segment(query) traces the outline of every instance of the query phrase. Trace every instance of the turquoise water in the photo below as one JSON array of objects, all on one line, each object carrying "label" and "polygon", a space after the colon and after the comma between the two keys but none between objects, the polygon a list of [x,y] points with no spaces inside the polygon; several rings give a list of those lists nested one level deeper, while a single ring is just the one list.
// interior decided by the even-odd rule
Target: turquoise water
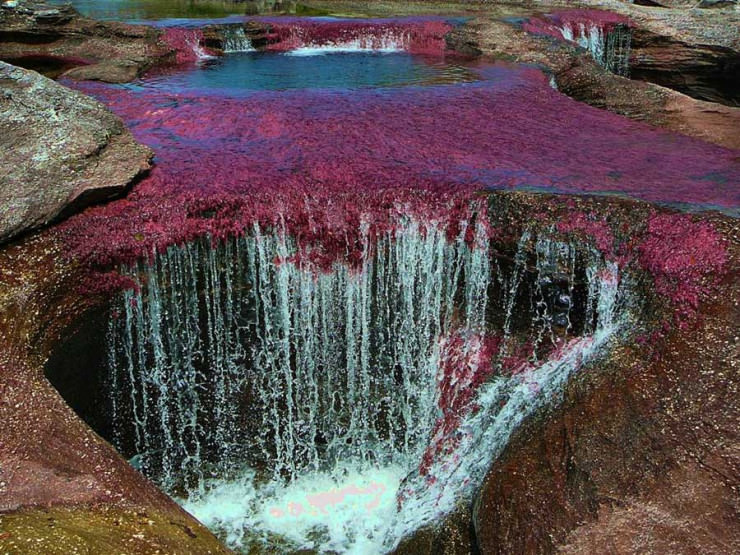
[{"label": "turquoise water", "polygon": [[305,52],[301,55],[263,52],[242,52],[205,60],[186,68],[178,67],[176,71],[159,75],[152,75],[132,85],[137,88],[156,89],[166,91],[219,91],[223,93],[237,93],[241,91],[311,89],[347,89],[374,88],[470,82],[478,79],[478,75],[470,68],[440,59],[430,59],[401,52],[386,53],[372,52]]}]

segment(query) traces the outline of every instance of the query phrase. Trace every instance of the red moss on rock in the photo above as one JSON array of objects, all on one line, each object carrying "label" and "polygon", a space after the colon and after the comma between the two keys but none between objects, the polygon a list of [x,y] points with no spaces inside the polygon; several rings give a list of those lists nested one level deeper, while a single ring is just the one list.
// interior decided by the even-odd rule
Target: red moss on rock
[{"label": "red moss on rock", "polygon": [[196,62],[204,57],[212,55],[209,51],[202,46],[203,34],[201,30],[197,29],[169,27],[164,29],[162,37],[165,43],[176,52],[176,62],[180,64]]},{"label": "red moss on rock", "polygon": [[441,414],[435,424],[428,447],[424,453],[419,468],[421,475],[428,476],[433,463],[453,451],[459,440],[454,432],[458,431],[460,420],[474,408],[472,402],[480,386],[493,374],[494,368],[491,362],[501,343],[501,337],[494,335],[489,336],[479,335],[469,336],[470,332],[456,331],[440,339],[440,361],[437,378],[438,386],[436,403]]},{"label": "red moss on rock", "polygon": [[708,221],[695,221],[692,216],[684,214],[656,214],[648,220],[646,236],[638,246],[640,264],[653,275],[656,292],[669,299],[675,308],[675,315],[680,325],[684,325],[695,313],[702,297],[707,296],[723,275],[727,259],[725,241]]},{"label": "red moss on rock", "polygon": [[614,248],[614,236],[608,223],[602,219],[593,219],[593,214],[588,214],[581,212],[573,211],[568,218],[558,222],[557,227],[558,231],[562,233],[577,233],[587,240],[591,240],[602,253],[609,254],[613,252]]},{"label": "red moss on rock", "polygon": [[[302,256],[324,269],[339,259],[352,262],[362,250],[361,224],[368,226],[371,234],[385,233],[405,217],[415,216],[424,221],[442,220],[454,237],[456,221],[468,208],[475,192],[488,189],[533,189],[562,193],[616,193],[652,201],[721,206],[735,211],[740,203],[740,167],[736,152],[664,131],[580,104],[551,89],[542,73],[530,68],[486,63],[477,67],[483,81],[462,85],[343,91],[312,90],[254,93],[241,96],[205,95],[152,89],[134,90],[89,83],[73,85],[102,99],[130,125],[137,139],[155,148],[157,168],[125,198],[69,219],[62,227],[71,256],[101,269],[132,261],[167,246],[207,234],[216,239],[247,232],[256,223],[265,228],[281,228],[297,238]],[[561,231],[592,235],[599,249],[606,250],[611,242],[607,227],[578,213],[561,225]]]}]

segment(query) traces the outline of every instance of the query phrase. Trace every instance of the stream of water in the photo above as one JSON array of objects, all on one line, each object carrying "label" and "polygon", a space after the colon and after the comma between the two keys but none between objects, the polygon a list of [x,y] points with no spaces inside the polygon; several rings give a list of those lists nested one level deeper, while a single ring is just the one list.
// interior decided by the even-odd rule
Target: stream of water
[{"label": "stream of water", "polygon": [[[475,63],[445,55],[447,23],[441,20],[309,20],[272,22],[276,41],[257,53],[243,30],[235,27],[223,36],[224,57],[208,51],[194,22],[161,23],[183,62],[126,85],[74,84],[106,102],[156,154],[157,167],[123,200],[96,207],[64,224],[66,237],[82,260],[121,261],[119,277],[130,286],[114,300],[107,335],[111,440],[130,462],[237,550],[268,549],[367,554],[388,552],[412,532],[438,521],[473,496],[488,469],[520,424],[546,404],[555,403],[568,378],[608,351],[625,325],[631,293],[610,251],[611,236],[587,217],[571,222],[603,250],[552,229],[526,229],[503,246],[495,242],[511,230],[491,230],[485,206],[476,191],[513,188],[572,193],[616,193],[650,200],[733,205],[732,152],[674,135],[580,104],[554,91],[539,69],[498,63]],[[609,65],[598,29],[561,29]]]}]

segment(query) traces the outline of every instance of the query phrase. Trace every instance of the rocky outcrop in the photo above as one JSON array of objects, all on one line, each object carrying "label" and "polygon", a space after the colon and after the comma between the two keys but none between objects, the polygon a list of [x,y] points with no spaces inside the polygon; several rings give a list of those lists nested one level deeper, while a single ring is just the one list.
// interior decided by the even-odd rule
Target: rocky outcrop
[{"label": "rocky outcrop", "polygon": [[660,35],[647,29],[635,29],[632,34],[632,55],[630,59],[631,78],[652,82],[678,91],[698,99],[722,103],[734,106],[740,104],[740,50],[724,46],[697,44],[692,44],[666,36]]},{"label": "rocky outcrop", "polygon": [[[474,521],[478,546],[483,553],[709,553],[737,552],[740,547],[740,533],[737,526],[740,455],[738,388],[736,330],[738,287],[738,244],[736,238],[728,251],[731,271],[724,278],[715,296],[702,307],[700,317],[689,326],[677,327],[661,338],[618,350],[603,366],[585,371],[566,388],[562,406],[542,413],[520,429],[490,471],[475,506]],[[732,238],[732,221],[717,224]]]},{"label": "rocky outcrop", "polygon": [[92,298],[80,294],[75,266],[61,255],[62,248],[59,236],[51,232],[28,236],[0,249],[0,426],[3,431],[0,437],[0,552],[5,553],[224,553],[228,552],[209,531],[143,477],[75,415],[44,377],[42,366],[50,345],[58,341],[62,329],[86,311]]},{"label": "rocky outcrop", "polygon": [[12,5],[0,6],[0,60],[31,69],[35,69],[53,77],[75,67],[67,76],[78,79],[91,79],[112,82],[124,82],[135,78],[154,65],[174,62],[175,56],[173,50],[160,40],[161,32],[152,27],[112,22],[100,22],[82,17],[69,5],[53,5],[25,0],[20,0]]},{"label": "rocky outcrop", "polygon": [[[447,36],[449,47],[472,55],[479,51],[486,57],[536,65],[552,75],[553,83],[560,91],[577,100],[637,120],[695,137],[730,148],[740,148],[740,136],[736,131],[740,126],[740,108],[701,100],[652,82],[626,78],[610,73],[596,63],[588,53],[565,41],[527,33],[519,28],[519,20],[479,16],[473,19]],[[675,14],[673,10],[656,9],[666,17],[646,12],[647,8],[633,6],[623,10],[637,26],[644,26],[651,33],[664,32],[685,44],[707,43],[710,51],[733,52],[733,40],[717,26],[716,18]],[[639,47],[631,58],[642,55]],[[664,55],[671,55],[669,48]]]},{"label": "rocky outcrop", "polygon": [[39,74],[0,62],[0,207],[0,242],[6,241],[86,206],[121,194],[129,184],[150,167],[151,150],[135,141],[120,119],[100,103],[80,93],[70,90]]}]

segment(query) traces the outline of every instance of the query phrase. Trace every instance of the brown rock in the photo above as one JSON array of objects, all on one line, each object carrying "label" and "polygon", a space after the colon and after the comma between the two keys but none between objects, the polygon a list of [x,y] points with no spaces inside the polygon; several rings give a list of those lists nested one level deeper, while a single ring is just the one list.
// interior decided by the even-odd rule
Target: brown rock
[{"label": "brown rock", "polygon": [[445,517],[442,522],[436,523],[416,531],[408,537],[402,539],[400,543],[392,553],[396,555],[415,555],[419,554],[440,555],[467,555],[473,552],[475,547],[475,540],[473,533],[470,506],[462,505]]},{"label": "brown rock", "polygon": [[740,103],[740,49],[712,44],[703,44],[695,40],[687,42],[674,37],[659,34],[647,28],[638,28],[633,30],[630,61],[630,73],[632,78],[647,81],[673,89],[698,99],[736,106]]},{"label": "brown rock", "polygon": [[[475,506],[474,519],[478,545],[482,553],[551,553],[561,550],[572,553],[728,553],[740,550],[740,531],[737,526],[740,453],[738,390],[740,383],[736,342],[737,300],[740,296],[738,276],[738,245],[736,237],[730,250],[732,271],[724,280],[720,294],[705,306],[693,329],[674,329],[666,338],[652,345],[658,355],[652,358],[649,348],[622,348],[600,367],[591,369],[567,386],[563,404],[530,421],[515,434],[501,458],[491,468]],[[730,239],[732,222],[723,223]]]},{"label": "brown rock", "polygon": [[129,82],[137,78],[140,72],[140,65],[134,61],[130,60],[111,60],[89,65],[80,66],[65,72],[62,77],[77,80],[92,80],[110,83],[124,83]]},{"label": "brown rock", "polygon": [[130,183],[150,167],[151,150],[136,142],[120,120],[100,103],[80,93],[66,88],[38,74],[0,62],[0,179],[0,242],[6,241],[24,232],[49,223],[60,216],[76,211],[87,205],[121,194]]},{"label": "brown rock", "polygon": [[175,57],[172,49],[160,40],[161,32],[153,27],[115,22],[100,22],[82,17],[69,5],[58,6],[20,0],[15,8],[0,8],[0,60],[30,69],[38,70],[52,77],[74,66],[102,65],[72,74],[73,79],[89,75],[94,79],[115,82],[135,78],[154,65],[173,62]]}]

